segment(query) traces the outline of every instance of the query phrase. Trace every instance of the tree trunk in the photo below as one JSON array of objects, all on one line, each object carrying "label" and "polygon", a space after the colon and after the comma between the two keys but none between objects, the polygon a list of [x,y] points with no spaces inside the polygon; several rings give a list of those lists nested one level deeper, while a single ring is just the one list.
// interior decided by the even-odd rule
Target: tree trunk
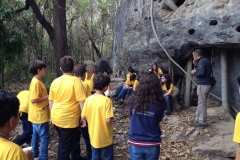
[{"label": "tree trunk", "polygon": [[30,5],[32,9],[38,20],[41,24],[46,30],[49,36],[53,46],[56,65],[56,72],[59,77],[61,74],[59,63],[60,59],[64,56],[68,54],[67,45],[66,25],[66,0],[53,0],[54,8],[54,27],[51,26],[51,25],[41,13],[41,12],[36,3],[35,0],[26,0],[25,7],[24,7],[20,9],[16,10],[16,13],[20,12],[24,10],[28,10]]},{"label": "tree trunk", "polygon": [[54,42],[53,40],[54,53],[56,64],[57,75],[60,76],[61,74],[59,63],[60,60],[63,56],[68,55],[67,44],[66,25],[66,0],[53,0],[54,6]]}]

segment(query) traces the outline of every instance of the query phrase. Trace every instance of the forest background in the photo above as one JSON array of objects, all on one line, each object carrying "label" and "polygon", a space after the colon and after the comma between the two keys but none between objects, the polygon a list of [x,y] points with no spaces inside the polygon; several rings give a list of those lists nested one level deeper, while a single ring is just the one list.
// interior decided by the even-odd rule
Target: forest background
[{"label": "forest background", "polygon": [[62,74],[59,69],[59,62],[60,58],[66,55],[72,56],[76,62],[80,64],[86,62],[92,61],[94,62],[101,57],[110,55],[112,51],[113,31],[117,9],[120,4],[120,0],[37,0],[0,0],[0,81],[1,79],[0,88],[1,89],[13,83],[30,82],[32,75],[29,74],[28,70],[29,62],[34,59],[38,59],[44,61],[47,65],[48,74],[43,81],[48,85],[58,76]]}]

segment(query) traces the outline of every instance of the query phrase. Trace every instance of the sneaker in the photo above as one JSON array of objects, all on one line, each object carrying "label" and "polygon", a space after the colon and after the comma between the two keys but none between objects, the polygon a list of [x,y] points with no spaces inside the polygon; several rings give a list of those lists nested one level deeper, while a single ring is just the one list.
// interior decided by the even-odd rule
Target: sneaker
[{"label": "sneaker", "polygon": [[207,127],[207,124],[203,123],[195,123],[194,126],[195,128],[202,127]]},{"label": "sneaker", "polygon": [[171,111],[167,111],[166,113],[165,111],[165,115],[170,115],[171,113]]}]

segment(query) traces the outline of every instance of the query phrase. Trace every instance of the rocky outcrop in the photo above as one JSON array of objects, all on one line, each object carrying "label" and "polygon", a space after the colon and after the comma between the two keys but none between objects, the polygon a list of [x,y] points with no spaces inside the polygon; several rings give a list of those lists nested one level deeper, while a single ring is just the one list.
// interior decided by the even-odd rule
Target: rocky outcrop
[{"label": "rocky outcrop", "polygon": [[[169,10],[161,8],[159,1],[154,1],[154,22],[159,37],[164,46],[173,58],[180,63],[187,57],[190,55],[190,50],[194,47],[229,47],[231,48],[240,47],[240,32],[240,23],[239,19],[240,15],[238,11],[240,4],[238,0],[203,0],[199,1],[195,0],[187,0],[175,11]],[[167,71],[168,62],[165,54],[158,44],[151,27],[149,18],[150,0],[141,0],[137,1],[129,0],[122,1],[122,3],[117,13],[117,17],[115,27],[112,60],[115,72],[118,76],[121,75],[121,71],[129,65],[139,68],[139,70],[144,70],[149,67],[152,62],[157,62],[164,71]]]},{"label": "rocky outcrop", "polygon": [[[236,79],[238,75],[240,58],[239,54],[240,50],[240,14],[239,10],[240,6],[239,0],[172,0],[178,7],[176,11],[173,10],[166,6],[162,0],[153,0],[154,8],[153,14],[155,27],[160,40],[173,59],[177,61],[177,63],[184,67],[189,56],[194,48],[202,48],[207,55],[214,61],[213,72],[217,80],[217,84],[211,91],[221,97],[221,91],[219,91],[221,84],[221,63],[220,58],[221,48],[227,48],[228,55],[229,78],[229,87],[232,91],[229,95],[231,98],[230,103],[233,105],[237,105],[240,110],[240,100],[237,93],[236,86]],[[114,71],[115,77],[125,77],[127,67],[131,65],[139,71],[148,70],[153,62],[157,62],[162,69],[164,73],[168,73],[170,62],[163,50],[159,45],[155,36],[152,31],[150,15],[149,13],[151,0],[123,0],[117,14],[114,32],[114,40],[111,61]],[[174,75],[177,77],[184,77],[183,73],[176,67],[174,67]]]}]

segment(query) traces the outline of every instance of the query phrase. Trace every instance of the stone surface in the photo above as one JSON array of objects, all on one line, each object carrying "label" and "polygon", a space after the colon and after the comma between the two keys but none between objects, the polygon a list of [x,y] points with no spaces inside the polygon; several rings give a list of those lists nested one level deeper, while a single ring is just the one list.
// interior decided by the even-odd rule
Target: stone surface
[{"label": "stone surface", "polygon": [[195,130],[195,128],[193,127],[191,127],[187,129],[185,136],[187,136]]},{"label": "stone surface", "polygon": [[[227,52],[229,76],[228,75],[229,83],[229,103],[240,110],[240,99],[237,90],[237,86],[236,79],[239,75],[240,47],[240,22],[239,20],[240,14],[239,10],[240,6],[239,0],[185,0],[183,4],[177,5],[180,7],[175,11],[172,10],[163,6],[162,1],[158,1],[154,1],[154,24],[158,35],[163,45],[173,59],[177,61],[177,63],[184,67],[189,56],[194,48],[202,48],[208,56],[212,56],[213,64],[213,74],[217,81],[216,85],[212,88],[211,92],[212,92],[221,98],[221,59],[220,61],[221,48],[227,48]],[[123,0],[117,12],[116,23],[115,22],[113,49],[110,61],[113,67],[115,77],[125,77],[127,66],[132,66],[139,71],[147,71],[153,62],[157,62],[162,69],[164,73],[168,73],[169,67],[169,59],[159,45],[155,36],[152,31],[150,15],[149,16],[150,0],[139,0],[135,1],[131,0]],[[174,67],[175,85],[179,79],[184,79],[185,77],[182,72],[176,66]],[[184,90],[184,85],[179,88]],[[173,2],[179,3],[181,1],[179,0]]]},{"label": "stone surface", "polygon": [[195,152],[202,154],[206,154],[215,155],[226,157],[233,157],[237,154],[236,153],[238,146],[238,144],[232,142],[232,135],[228,135],[224,136],[216,136],[212,137],[209,141],[207,141],[204,143],[199,143],[198,146],[192,148],[192,151]]},{"label": "stone surface", "polygon": [[207,128],[202,131],[206,132],[210,132],[214,135],[210,138],[198,143],[197,146],[192,148],[192,151],[195,152],[202,154],[207,154],[215,156],[226,157],[235,157],[236,152],[238,147],[238,144],[233,142],[232,139],[233,139],[234,121],[232,117],[227,113],[226,113],[222,107],[215,107],[211,108],[208,108],[207,112],[208,114],[208,118],[210,121],[214,119],[215,123],[211,123]]},{"label": "stone surface", "polygon": [[180,131],[179,131],[175,132],[175,133],[171,135],[170,139],[173,141],[175,141],[179,139],[179,138],[182,134],[182,132]]},{"label": "stone surface", "polygon": [[176,116],[172,116],[171,119],[168,120],[167,123],[172,124],[174,126],[176,126],[182,123],[180,118]]},{"label": "stone surface", "polygon": [[196,129],[191,135],[190,137],[192,138],[196,138],[199,134],[200,133],[198,129]]}]

